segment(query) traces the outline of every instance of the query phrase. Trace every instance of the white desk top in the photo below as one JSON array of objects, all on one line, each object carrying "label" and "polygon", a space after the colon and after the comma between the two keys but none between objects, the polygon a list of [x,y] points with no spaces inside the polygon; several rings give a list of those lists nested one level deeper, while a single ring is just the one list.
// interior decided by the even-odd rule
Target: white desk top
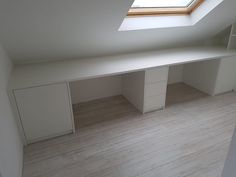
[{"label": "white desk top", "polygon": [[10,88],[17,89],[50,84],[61,82],[69,81],[82,80],[86,79],[119,74],[126,73],[143,70],[150,68],[162,66],[173,65],[193,62],[198,61],[228,57],[236,55],[236,50],[229,51],[223,48],[215,47],[196,47],[192,48],[187,48],[164,50],[152,52],[139,53],[115,56],[75,60],[63,61],[49,62],[45,63],[33,64],[19,65],[14,68],[11,79],[10,84]]}]

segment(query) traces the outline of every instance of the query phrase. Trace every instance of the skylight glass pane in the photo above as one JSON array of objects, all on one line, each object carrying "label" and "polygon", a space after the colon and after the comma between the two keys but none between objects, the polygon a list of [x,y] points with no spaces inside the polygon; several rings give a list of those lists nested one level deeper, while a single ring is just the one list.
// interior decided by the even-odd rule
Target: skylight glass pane
[{"label": "skylight glass pane", "polygon": [[133,8],[136,7],[158,7],[162,8],[167,7],[167,8],[170,7],[187,7],[195,0],[135,0],[132,6]]}]

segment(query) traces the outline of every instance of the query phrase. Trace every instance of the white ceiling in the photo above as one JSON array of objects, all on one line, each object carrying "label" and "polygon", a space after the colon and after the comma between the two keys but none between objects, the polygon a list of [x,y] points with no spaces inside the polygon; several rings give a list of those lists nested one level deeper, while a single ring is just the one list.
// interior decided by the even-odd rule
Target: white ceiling
[{"label": "white ceiling", "polygon": [[158,29],[119,32],[118,30],[133,0],[0,0],[0,41],[7,51],[12,59],[16,62],[39,61],[50,60],[69,59],[116,54],[155,49],[195,44],[221,31],[236,20],[236,0],[226,0],[217,7],[198,23],[194,26],[190,27],[166,28]]}]

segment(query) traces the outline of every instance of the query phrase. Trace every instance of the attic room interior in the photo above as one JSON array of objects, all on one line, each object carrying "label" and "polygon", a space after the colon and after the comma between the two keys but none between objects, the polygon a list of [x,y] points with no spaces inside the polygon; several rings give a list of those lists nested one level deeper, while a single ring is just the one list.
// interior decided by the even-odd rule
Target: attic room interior
[{"label": "attic room interior", "polygon": [[38,1],[26,0],[0,0],[0,165],[0,177],[236,177],[236,171],[236,28],[236,0],[87,0],[42,0]]}]

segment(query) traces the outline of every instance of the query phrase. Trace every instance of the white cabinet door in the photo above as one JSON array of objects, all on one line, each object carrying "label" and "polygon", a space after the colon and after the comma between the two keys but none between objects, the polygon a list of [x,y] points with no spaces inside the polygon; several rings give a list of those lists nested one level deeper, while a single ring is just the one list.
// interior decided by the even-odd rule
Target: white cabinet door
[{"label": "white cabinet door", "polygon": [[68,133],[73,131],[73,124],[71,110],[71,106],[69,94],[67,86],[65,83],[29,88],[14,91],[15,98],[23,128],[27,141],[31,142],[48,138]]}]

